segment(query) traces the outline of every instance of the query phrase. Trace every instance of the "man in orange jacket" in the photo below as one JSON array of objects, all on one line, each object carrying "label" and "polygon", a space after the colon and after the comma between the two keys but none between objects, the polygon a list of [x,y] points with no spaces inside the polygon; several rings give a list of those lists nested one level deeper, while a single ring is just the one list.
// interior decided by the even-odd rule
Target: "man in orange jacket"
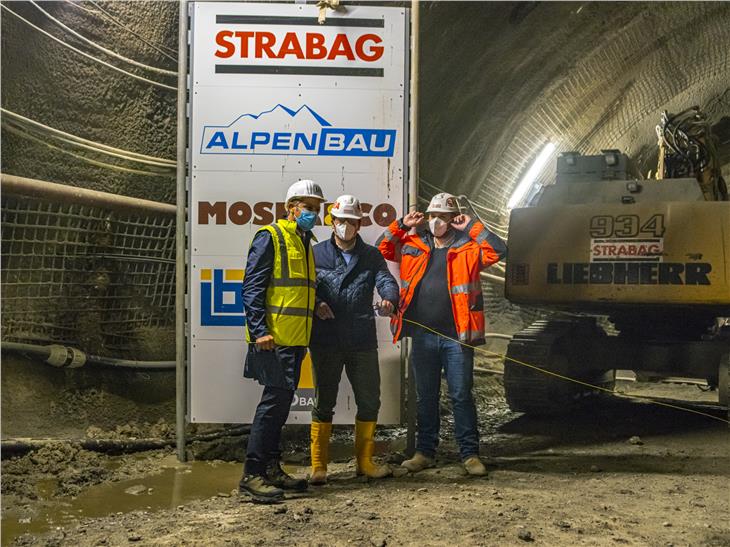
[{"label": "man in orange jacket", "polygon": [[412,336],[411,369],[416,381],[418,432],[416,454],[401,464],[413,473],[434,465],[440,425],[439,406],[441,371],[445,372],[455,420],[455,431],[462,461],[467,472],[473,475],[483,475],[487,472],[479,457],[479,439],[476,410],[472,395],[473,371],[473,346],[484,344],[485,323],[483,299],[479,274],[483,269],[506,257],[506,244],[481,223],[461,214],[454,195],[441,193],[433,197],[426,212],[429,226],[423,230],[424,214],[414,211],[389,226],[379,240],[378,246],[385,259],[400,262],[401,288],[399,306],[391,321],[395,342],[405,336]]}]

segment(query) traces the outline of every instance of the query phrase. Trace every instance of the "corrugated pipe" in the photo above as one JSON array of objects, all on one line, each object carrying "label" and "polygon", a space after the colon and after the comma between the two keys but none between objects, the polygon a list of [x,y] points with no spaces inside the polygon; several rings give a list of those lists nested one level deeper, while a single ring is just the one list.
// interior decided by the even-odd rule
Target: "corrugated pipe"
[{"label": "corrugated pipe", "polygon": [[110,367],[151,370],[170,370],[175,368],[175,361],[141,361],[120,359],[93,355],[89,355],[78,349],[57,344],[47,345],[38,345],[3,341],[0,345],[2,351],[8,351],[27,354],[40,358],[50,365],[61,368],[78,368],[84,366],[87,362]]},{"label": "corrugated pipe", "polygon": [[[71,440],[59,439],[35,439],[22,438],[4,440],[0,443],[3,458],[10,456],[15,456],[60,443],[68,443],[85,450],[115,454],[131,453],[166,448],[176,445],[175,439],[161,439],[157,438],[139,439],[75,439]],[[229,429],[197,435],[187,439],[187,443],[216,440],[220,438],[247,435],[250,430],[250,425],[242,425]]]}]

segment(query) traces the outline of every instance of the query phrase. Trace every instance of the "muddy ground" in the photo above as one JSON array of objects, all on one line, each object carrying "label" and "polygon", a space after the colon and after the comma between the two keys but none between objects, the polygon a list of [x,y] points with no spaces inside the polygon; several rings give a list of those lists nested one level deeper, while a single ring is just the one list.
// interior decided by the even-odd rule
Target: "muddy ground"
[{"label": "muddy ground", "polygon": [[[476,387],[483,447],[490,471],[488,478],[465,477],[453,443],[451,416],[443,413],[444,438],[437,468],[413,475],[368,482],[354,476],[349,429],[339,428],[333,444],[332,482],[274,506],[256,506],[234,494],[241,463],[218,460],[179,465],[169,449],[111,458],[60,443],[3,463],[3,544],[28,545],[221,545],[518,545],[529,543],[544,545],[730,545],[730,438],[727,425],[707,417],[638,401],[603,399],[569,418],[538,420],[510,413],[505,405],[499,376],[480,375]],[[700,392],[695,386],[627,384],[622,389],[665,398],[693,400],[691,408],[720,418],[724,414],[706,404],[716,394]],[[286,446],[289,471],[303,476],[307,473],[306,430],[290,429]],[[396,463],[404,446],[403,429],[385,429],[378,433],[381,456]],[[226,440],[231,447],[244,441],[240,438]]]}]

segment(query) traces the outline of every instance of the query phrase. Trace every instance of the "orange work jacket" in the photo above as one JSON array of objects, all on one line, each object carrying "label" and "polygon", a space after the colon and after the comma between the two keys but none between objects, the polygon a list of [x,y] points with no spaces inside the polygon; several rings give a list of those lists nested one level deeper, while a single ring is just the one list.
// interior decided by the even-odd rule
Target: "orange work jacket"
[{"label": "orange work jacket", "polygon": [[[452,311],[459,341],[472,345],[484,344],[485,324],[483,298],[479,273],[485,268],[504,258],[507,250],[503,241],[479,222],[472,220],[463,231],[456,230],[456,236],[447,253],[447,280],[451,298]],[[402,336],[404,315],[411,303],[417,287],[423,277],[434,246],[432,235],[428,231],[413,232],[396,220],[387,227],[377,244],[382,255],[388,260],[400,263],[400,297],[398,309],[391,319],[391,330],[397,342]]]}]

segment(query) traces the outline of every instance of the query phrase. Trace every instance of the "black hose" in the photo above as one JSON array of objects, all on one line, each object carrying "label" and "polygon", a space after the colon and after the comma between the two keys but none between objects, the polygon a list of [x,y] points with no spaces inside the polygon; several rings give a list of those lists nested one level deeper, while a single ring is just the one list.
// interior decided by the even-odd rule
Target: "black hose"
[{"label": "black hose", "polygon": [[[126,454],[171,447],[176,444],[175,439],[165,439],[150,438],[146,439],[13,439],[3,440],[0,447],[2,458],[20,455],[49,446],[60,443],[67,443],[85,450],[113,454]],[[250,425],[242,425],[232,428],[198,435],[186,438],[188,443],[215,440],[221,438],[247,435],[250,430]]]}]

